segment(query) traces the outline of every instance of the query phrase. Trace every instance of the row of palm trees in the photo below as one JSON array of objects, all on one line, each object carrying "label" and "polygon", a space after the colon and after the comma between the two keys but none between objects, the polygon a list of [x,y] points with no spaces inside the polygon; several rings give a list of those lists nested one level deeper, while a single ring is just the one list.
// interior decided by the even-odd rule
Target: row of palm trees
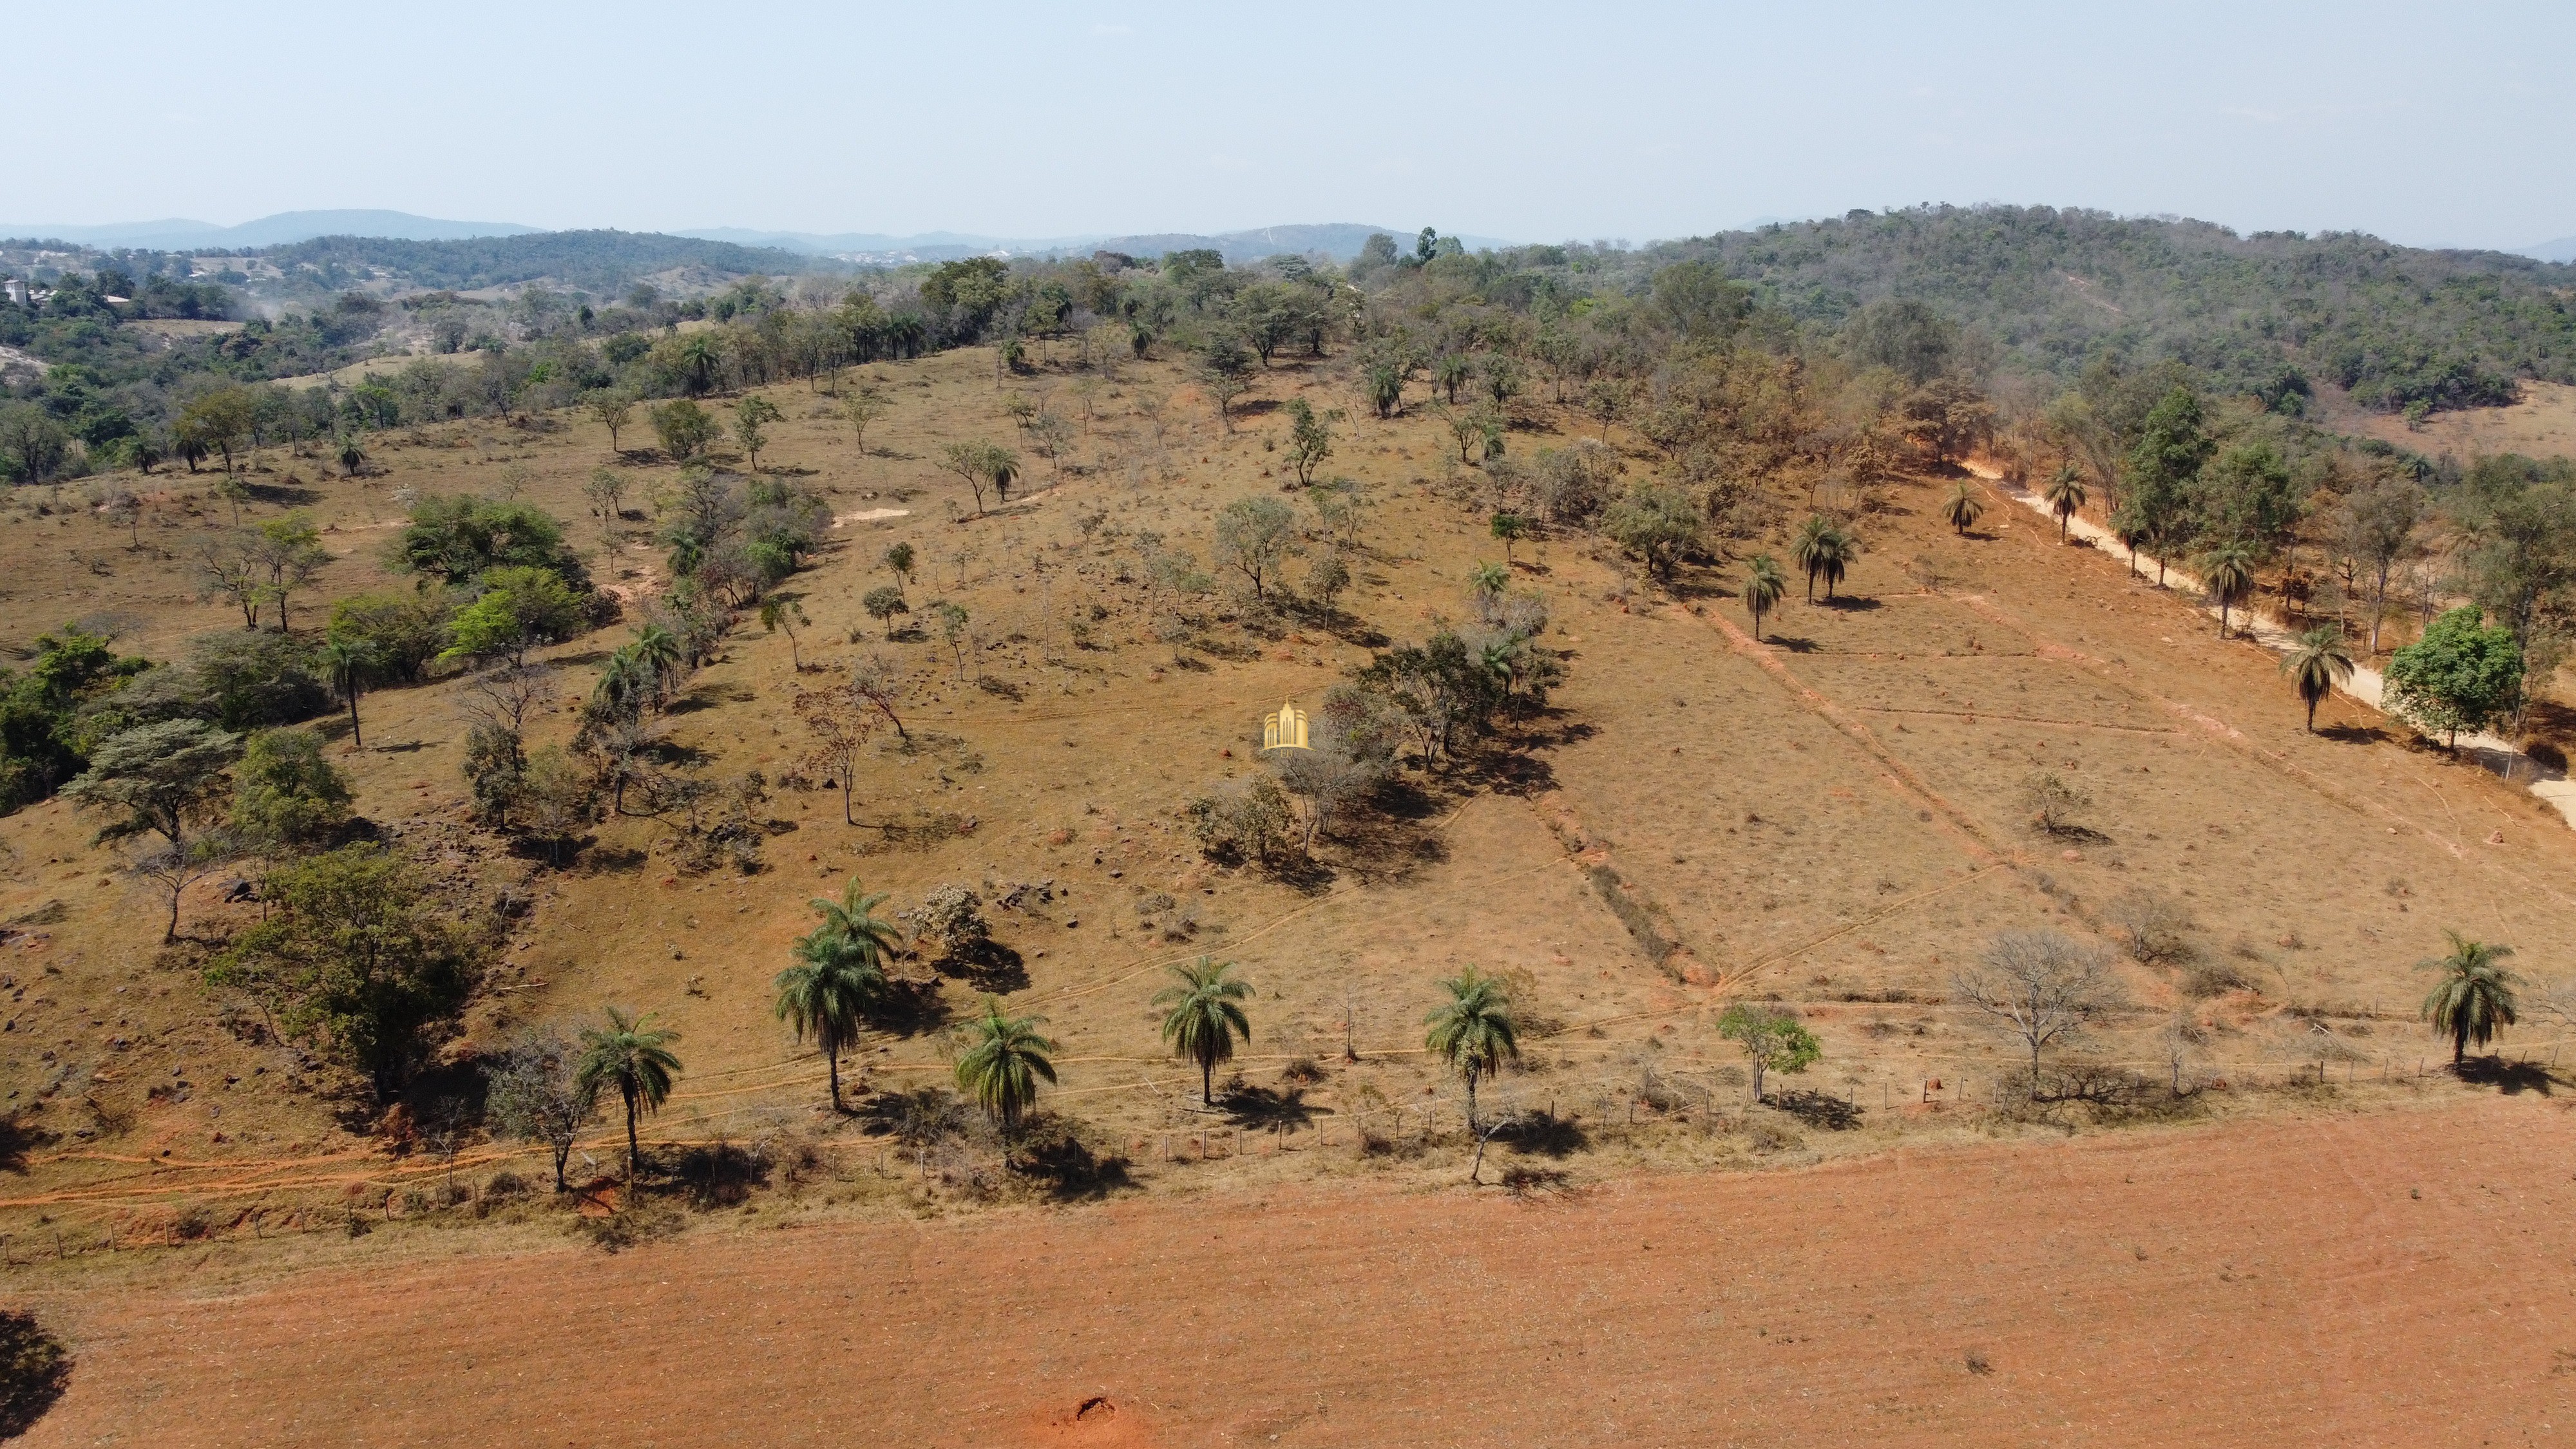
[{"label": "row of palm trees", "polygon": [[[814,901],[825,922],[795,945],[797,962],[777,977],[777,1014],[796,1028],[800,1042],[811,1035],[830,1063],[833,1108],[843,1110],[837,1056],[856,1041],[865,1014],[883,988],[885,954],[899,946],[899,933],[873,913],[886,896],[866,894],[854,879],[840,901]],[[1041,1084],[1056,1085],[1055,1041],[1039,1032],[1045,1017],[1008,1015],[999,999],[988,996],[953,1070],[957,1088],[1009,1137],[1036,1103]],[[609,1007],[606,1026],[582,1032],[574,1080],[584,1102],[614,1090],[623,1104],[628,1143],[627,1179],[631,1188],[640,1156],[638,1116],[659,1112],[683,1066],[671,1049],[678,1033],[649,1026],[649,1019]],[[1174,1051],[1202,1068],[1202,1104],[1213,1107],[1213,1072],[1253,1035],[1244,1003],[1256,994],[1232,963],[1205,957],[1169,968],[1174,982],[1152,999],[1165,1010],[1160,1033]],[[1446,998],[1425,1017],[1425,1046],[1465,1083],[1469,1129],[1476,1128],[1478,1083],[1520,1055],[1517,1022],[1506,983],[1470,967],[1439,984]],[[2438,977],[2421,1010],[2425,1022],[2453,1040],[2455,1069],[2472,1043],[2482,1047],[2518,1019],[2520,978],[2501,964],[2513,948],[2447,932],[2451,953],[2422,963]]]},{"label": "row of palm trees", "polygon": [[[2282,662],[2281,671],[2293,679],[2306,710],[2306,729],[2313,734],[2316,708],[2335,687],[2348,681],[2354,671],[2354,658],[2340,624],[2329,623],[2306,630]],[[2198,560],[2205,582],[2221,604],[2221,637],[2229,631],[2231,609],[2254,590],[2256,556],[2243,541],[2228,541],[2208,551]],[[2089,499],[2080,473],[2071,466],[2061,468],[2043,490],[2043,499],[2060,524],[2061,543],[2067,540],[2072,518]],[[1972,480],[1961,480],[1943,506],[1943,517],[1962,535],[1981,517],[1986,507]],[[1747,602],[1754,612],[1757,638],[1760,612],[1777,598],[1776,591],[1758,606],[1748,587]]]}]

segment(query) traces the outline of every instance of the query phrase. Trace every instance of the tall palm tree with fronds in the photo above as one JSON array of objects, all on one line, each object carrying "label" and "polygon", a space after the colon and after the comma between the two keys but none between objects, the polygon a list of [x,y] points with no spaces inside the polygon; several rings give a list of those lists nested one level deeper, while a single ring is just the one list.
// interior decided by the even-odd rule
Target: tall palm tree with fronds
[{"label": "tall palm tree with fronds", "polygon": [[2222,606],[2220,637],[2225,638],[2229,631],[2229,614],[2233,605],[2242,600],[2252,591],[2255,583],[2254,567],[2255,559],[2251,549],[2242,542],[2232,541],[2217,546],[2203,556],[2200,563],[2204,581]]},{"label": "tall palm tree with fronds", "polygon": [[1154,996],[1152,1005],[1169,1007],[1161,1025],[1162,1037],[1177,1052],[1196,1061],[1202,1068],[1202,1104],[1212,1106],[1212,1072],[1215,1065],[1232,1059],[1236,1039],[1250,1040],[1248,1017],[1240,1003],[1254,994],[1249,983],[1233,976],[1234,962],[1219,963],[1207,955],[1194,962],[1169,968],[1177,982]]},{"label": "tall palm tree with fronds", "polygon": [[648,1028],[649,1014],[632,1017],[613,1005],[606,1008],[608,1027],[583,1030],[575,1079],[577,1089],[594,1096],[613,1085],[624,1104],[629,1149],[626,1184],[633,1188],[640,1152],[637,1128],[638,1110],[655,1114],[670,1094],[674,1076],[683,1066],[668,1048],[679,1039],[676,1032]]},{"label": "tall palm tree with fronds", "polygon": [[2061,543],[2066,542],[2072,518],[2088,501],[2087,491],[2083,483],[2081,472],[2072,462],[2061,466],[2046,486],[2042,496],[2061,525]]},{"label": "tall palm tree with fronds", "polygon": [[351,749],[363,749],[363,743],[358,701],[371,680],[377,657],[375,647],[369,642],[357,639],[328,638],[318,653],[330,687],[342,697],[348,707],[352,728]]},{"label": "tall palm tree with fronds", "polygon": [[824,922],[791,946],[795,963],[774,977],[777,1017],[791,1024],[800,1042],[810,1035],[827,1060],[832,1109],[844,1110],[837,1057],[859,1039],[867,1011],[884,991],[884,956],[898,938],[894,927],[874,916],[873,909],[888,897],[863,893],[857,880],[851,880],[840,903],[816,898],[812,903]]},{"label": "tall palm tree with fronds", "polygon": [[1741,596],[1751,617],[1755,640],[1760,641],[1762,616],[1776,607],[1785,592],[1785,579],[1776,560],[1768,554],[1757,554],[1749,560],[1747,577]]},{"label": "tall palm tree with fronds", "polygon": [[1848,568],[1859,556],[1858,540],[1838,525],[1830,528],[1819,546],[1811,577],[1820,577],[1825,581],[1827,602],[1833,601],[1836,586],[1844,579]]},{"label": "tall palm tree with fronds", "polygon": [[592,695],[593,704],[601,711],[620,717],[640,715],[648,699],[654,694],[653,671],[642,659],[637,645],[631,643],[613,650],[603,665],[602,673]]},{"label": "tall palm tree with fronds", "polygon": [[1007,1017],[998,997],[987,997],[985,1014],[968,1024],[968,1049],[959,1057],[953,1074],[956,1082],[1007,1135],[1036,1100],[1040,1079],[1052,1085],[1058,1078],[1049,1055],[1058,1045],[1035,1029],[1045,1021],[1043,1016]]},{"label": "tall palm tree with fronds", "polygon": [[1802,523],[1791,544],[1793,561],[1806,573],[1806,600],[1813,603],[1815,582],[1823,566],[1823,560],[1831,550],[1830,541],[1836,531],[1831,521],[1821,514],[1815,514]]},{"label": "tall palm tree with fronds", "polygon": [[2313,733],[2316,708],[2335,686],[2349,679],[2355,664],[2340,624],[2328,624],[2307,630],[2300,638],[2297,646],[2281,663],[2282,672],[2292,676],[2306,708],[2308,732]]},{"label": "tall palm tree with fronds", "polygon": [[2445,930],[2452,949],[2449,955],[2424,961],[2422,966],[2440,973],[2438,982],[2423,1004],[2424,1017],[2437,1033],[2447,1033],[2454,1039],[2454,1070],[2463,1066],[2466,1047],[2473,1042],[2482,1047],[2517,1020],[2519,977],[2498,963],[2513,954],[2512,947],[2475,941]]},{"label": "tall palm tree with fronds", "polygon": [[1985,506],[1973,483],[1962,479],[1944,505],[1943,516],[1961,537],[1981,517]]},{"label": "tall palm tree with fronds", "polygon": [[631,645],[637,661],[646,669],[656,703],[666,698],[682,664],[685,650],[679,638],[661,625],[648,623],[638,629]]},{"label": "tall palm tree with fronds", "polygon": [[1425,1044],[1465,1081],[1470,1130],[1477,1124],[1476,1093],[1480,1078],[1498,1069],[1504,1060],[1518,1058],[1517,1031],[1507,986],[1497,978],[1484,976],[1470,965],[1459,976],[1439,983],[1450,998],[1424,1018],[1429,1028]]}]

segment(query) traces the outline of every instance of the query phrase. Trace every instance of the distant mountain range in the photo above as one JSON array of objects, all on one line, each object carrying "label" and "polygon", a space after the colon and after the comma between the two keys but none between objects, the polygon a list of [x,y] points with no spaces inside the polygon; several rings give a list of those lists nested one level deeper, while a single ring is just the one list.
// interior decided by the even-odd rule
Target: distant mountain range
[{"label": "distant mountain range", "polygon": [[2545,261],[2563,263],[2576,262],[2576,236],[2569,236],[2524,249],[2521,254]]},{"label": "distant mountain range", "polygon": [[92,247],[166,251],[227,252],[300,242],[323,236],[343,235],[426,241],[532,234],[544,229],[513,223],[445,220],[386,210],[313,210],[282,213],[227,227],[184,218],[93,226],[0,223],[0,237],[60,241]]},{"label": "distant mountain range", "polygon": [[[905,236],[865,233],[822,234],[725,228],[678,231],[675,235],[781,249],[863,263],[886,264],[948,260],[971,255],[1054,256],[1104,250],[1149,257],[1172,251],[1204,248],[1218,251],[1232,264],[1275,255],[1319,252],[1343,261],[1355,256],[1369,235],[1385,231],[1409,248],[1416,229],[1341,223],[1278,226],[1216,234],[1180,233],[1114,235],[1088,234],[1047,238],[1014,238],[942,232]],[[1494,238],[1461,235],[1461,243],[1472,249],[1502,248],[1513,244]]]},{"label": "distant mountain range", "polygon": [[[1193,248],[1217,249],[1232,264],[1280,254],[1320,252],[1343,261],[1355,256],[1369,234],[1384,231],[1409,248],[1415,229],[1336,223],[1280,226],[1216,234],[1180,233],[1126,235],[1086,234],[1041,238],[1017,238],[950,232],[903,235],[868,233],[825,234],[726,227],[674,231],[670,235],[878,265],[947,260],[974,255],[1039,256],[1081,255],[1100,248],[1144,257]],[[183,218],[92,226],[0,223],[0,238],[55,241],[101,249],[226,252],[294,244],[330,235],[417,241],[445,241],[535,234],[546,229],[514,223],[455,221],[384,210],[315,210],[283,213],[228,227]],[[1495,238],[1460,236],[1471,250],[1512,245]]]}]

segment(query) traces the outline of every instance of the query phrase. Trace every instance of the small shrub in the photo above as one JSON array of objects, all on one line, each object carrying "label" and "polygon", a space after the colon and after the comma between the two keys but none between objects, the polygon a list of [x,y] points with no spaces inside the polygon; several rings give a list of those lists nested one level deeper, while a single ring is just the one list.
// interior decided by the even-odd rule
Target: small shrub
[{"label": "small shrub", "polygon": [[2172,899],[2150,891],[2136,890],[2117,897],[2106,906],[2104,916],[2135,961],[2148,965],[2188,960],[2193,953],[2184,933],[2194,925],[2187,911]]},{"label": "small shrub", "polygon": [[2032,814],[2033,824],[2044,833],[2055,835],[2091,835],[2078,821],[2077,816],[2094,804],[2090,795],[2054,771],[2036,773],[2025,781],[2021,792],[2024,805]]},{"label": "small shrub", "polygon": [[1767,1153],[1797,1149],[1805,1146],[1805,1140],[1800,1134],[1771,1122],[1755,1121],[1748,1130],[1748,1136],[1753,1150],[1759,1153]]},{"label": "small shrub", "polygon": [[2256,984],[2243,970],[2231,962],[2221,959],[2203,959],[2193,963],[2183,971],[2181,985],[2188,994],[2203,998],[2214,997],[2236,990],[2256,990]]}]

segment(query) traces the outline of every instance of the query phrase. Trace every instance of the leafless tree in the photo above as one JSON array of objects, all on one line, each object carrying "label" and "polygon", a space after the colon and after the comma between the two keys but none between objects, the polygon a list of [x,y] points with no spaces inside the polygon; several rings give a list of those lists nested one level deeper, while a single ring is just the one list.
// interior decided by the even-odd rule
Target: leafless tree
[{"label": "leafless tree", "polygon": [[487,725],[523,739],[528,718],[556,699],[558,692],[553,668],[541,665],[502,666],[481,672],[469,681],[459,707],[470,723]]},{"label": "leafless tree", "polygon": [[220,832],[206,832],[191,837],[183,844],[166,844],[134,856],[125,869],[130,878],[152,887],[166,896],[169,906],[163,944],[177,942],[182,900],[188,887],[224,869],[241,854],[231,837]]},{"label": "leafless tree", "polygon": [[1988,944],[1979,965],[1953,975],[1953,998],[1990,1018],[1996,1026],[2028,1048],[2031,1065],[2031,1097],[2036,1100],[2040,1092],[2042,1055],[2049,1046],[2071,1039],[2113,1001],[2113,988],[2101,952],[2053,929],[2001,932]]}]

